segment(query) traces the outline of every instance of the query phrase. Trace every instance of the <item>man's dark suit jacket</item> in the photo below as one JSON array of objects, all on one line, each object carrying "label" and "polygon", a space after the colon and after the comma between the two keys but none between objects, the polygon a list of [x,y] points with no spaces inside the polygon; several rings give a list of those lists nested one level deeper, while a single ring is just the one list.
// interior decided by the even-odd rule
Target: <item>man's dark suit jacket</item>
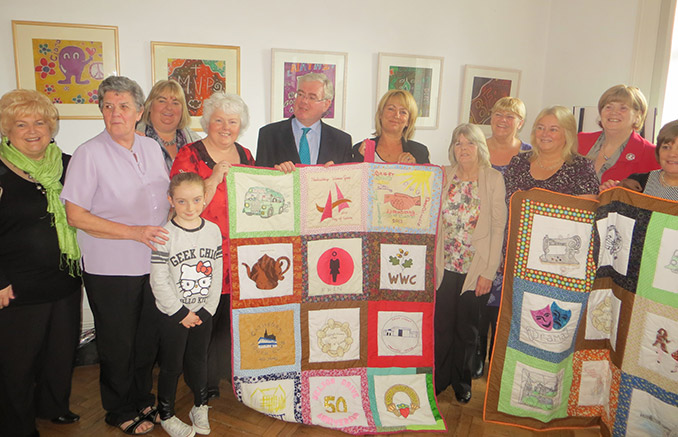
[{"label": "man's dark suit jacket", "polygon": [[[279,122],[268,124],[260,129],[258,139],[256,165],[264,167],[272,167],[283,162],[290,161],[296,164],[301,163],[294,137],[291,118]],[[351,136],[340,130],[321,122],[321,137],[317,164],[324,164],[331,160],[336,164],[349,162],[351,158]]]}]

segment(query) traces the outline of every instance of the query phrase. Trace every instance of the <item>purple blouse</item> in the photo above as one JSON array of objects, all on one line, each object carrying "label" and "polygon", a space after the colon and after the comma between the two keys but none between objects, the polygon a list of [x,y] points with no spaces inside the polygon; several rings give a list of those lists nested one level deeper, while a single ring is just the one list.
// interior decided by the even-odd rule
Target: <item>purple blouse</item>
[{"label": "purple blouse", "polygon": [[[62,201],[69,201],[102,218],[127,225],[148,225],[161,226],[167,221],[169,206],[167,195],[169,180],[167,169],[160,149],[154,140],[136,135],[130,151],[114,141],[106,130],[105,131],[78,147],[71,159],[61,197]],[[142,243],[131,240],[117,240],[94,237],[78,229],[78,241],[82,252],[85,271],[91,274],[125,276],[138,276],[150,273],[151,249]]]},{"label": "purple blouse", "polygon": [[577,196],[582,195],[599,194],[599,184],[592,161],[578,155],[574,156],[572,162],[565,162],[558,171],[548,178],[543,180],[534,179],[530,171],[530,163],[529,159],[533,152],[525,152],[514,156],[504,174],[506,186],[506,200],[508,204],[512,195],[518,191],[539,188],[565,194]]},{"label": "purple blouse", "polygon": [[[533,154],[531,152],[520,153],[512,158],[511,162],[503,170],[506,186],[506,200],[508,204],[512,195],[517,191],[535,188],[540,188],[565,194],[575,195],[594,194],[599,194],[599,183],[595,173],[592,161],[578,155],[573,158],[573,162],[564,164],[555,174],[544,180],[535,180],[530,173],[530,164],[529,157]],[[502,256],[502,263],[492,285],[487,306],[499,306],[501,297],[505,256]],[[503,254],[506,254],[506,236],[503,248]]]},{"label": "purple blouse", "polygon": [[[532,146],[529,144],[522,141],[521,142],[519,153],[523,153],[532,150]],[[497,170],[503,175],[510,164],[510,161],[509,164],[503,165],[496,165],[492,164],[492,167]]]}]

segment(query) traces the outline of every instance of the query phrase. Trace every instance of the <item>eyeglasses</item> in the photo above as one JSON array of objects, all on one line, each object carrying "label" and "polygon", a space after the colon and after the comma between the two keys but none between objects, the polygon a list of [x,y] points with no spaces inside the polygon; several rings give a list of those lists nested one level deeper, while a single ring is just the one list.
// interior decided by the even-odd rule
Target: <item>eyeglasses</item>
[{"label": "eyeglasses", "polygon": [[307,94],[303,91],[296,91],[295,96],[295,98],[300,99],[305,99],[312,103],[315,103],[327,100],[326,98],[320,98],[314,94]]},{"label": "eyeglasses", "polygon": [[492,118],[493,117],[497,119],[505,119],[511,121],[515,121],[513,120],[519,119],[519,117],[511,113],[506,113],[496,112],[492,114]]}]

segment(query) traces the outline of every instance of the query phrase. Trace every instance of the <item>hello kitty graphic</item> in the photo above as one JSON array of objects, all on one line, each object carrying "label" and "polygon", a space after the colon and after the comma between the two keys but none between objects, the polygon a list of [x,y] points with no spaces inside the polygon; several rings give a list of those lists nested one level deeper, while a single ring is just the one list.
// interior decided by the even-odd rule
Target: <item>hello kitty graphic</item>
[{"label": "hello kitty graphic", "polygon": [[213,270],[210,261],[201,261],[194,265],[183,264],[181,267],[181,275],[179,285],[183,293],[183,297],[186,298],[196,295],[207,296],[209,293],[209,288],[212,282],[212,272]]}]

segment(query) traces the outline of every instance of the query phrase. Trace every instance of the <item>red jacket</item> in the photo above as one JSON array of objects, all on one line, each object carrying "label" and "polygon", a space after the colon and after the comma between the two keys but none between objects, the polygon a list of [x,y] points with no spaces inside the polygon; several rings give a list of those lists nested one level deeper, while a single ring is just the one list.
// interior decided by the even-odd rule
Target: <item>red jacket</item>
[{"label": "red jacket", "polygon": [[[230,258],[229,229],[226,182],[220,182],[213,198],[201,214],[203,218],[218,225],[222,235],[222,256],[224,264],[222,294],[230,294],[230,271],[231,267]],[[170,178],[182,171],[194,172],[206,179],[211,176],[215,163],[206,150],[203,142],[200,140],[182,147],[177,154],[170,172]],[[255,162],[250,151],[239,144],[235,143],[240,159],[240,163],[244,165],[254,165]]]},{"label": "red jacket", "polygon": [[[627,144],[617,162],[602,175],[601,184],[610,179],[615,180],[621,180],[626,178],[633,173],[643,173],[660,168],[655,155],[655,145],[641,137],[638,133],[634,131],[629,139]],[[589,133],[578,133],[578,152],[585,157],[602,133],[602,131]]]}]

